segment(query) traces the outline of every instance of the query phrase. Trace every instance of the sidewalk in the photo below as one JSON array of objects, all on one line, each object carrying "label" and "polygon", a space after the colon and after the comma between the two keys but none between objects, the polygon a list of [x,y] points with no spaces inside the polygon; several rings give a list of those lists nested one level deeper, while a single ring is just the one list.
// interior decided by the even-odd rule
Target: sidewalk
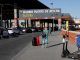
[{"label": "sidewalk", "polygon": [[[62,49],[62,44],[60,45],[57,44],[62,43],[62,37],[57,33],[59,32],[54,32],[53,34],[55,35],[49,35],[49,45],[48,43],[49,48],[43,48],[40,46],[32,46],[32,43],[31,43],[26,47],[11,60],[72,60],[74,59],[63,58],[61,57]],[[78,51],[77,50],[77,49],[76,45],[74,45],[68,44],[68,48],[70,52]]]}]

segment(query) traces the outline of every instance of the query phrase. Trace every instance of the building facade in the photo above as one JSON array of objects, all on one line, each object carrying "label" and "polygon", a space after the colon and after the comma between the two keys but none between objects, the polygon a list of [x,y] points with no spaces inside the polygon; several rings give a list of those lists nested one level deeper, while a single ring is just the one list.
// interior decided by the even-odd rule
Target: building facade
[{"label": "building facade", "polygon": [[[1,23],[4,23],[0,25],[4,26],[5,28],[16,27],[26,27],[24,28],[31,27],[43,27],[41,28],[48,27],[52,27],[52,29],[53,31],[55,26],[55,29],[59,30],[60,29],[64,26],[65,26],[65,21],[71,21],[71,16],[70,15],[66,15],[62,13],[61,14],[61,9],[60,8],[48,9],[50,8],[46,6],[40,2],[36,0],[37,1],[33,0],[27,0],[29,1],[24,0],[24,1],[21,0],[22,3],[21,3],[17,0],[13,1],[11,1],[4,3],[4,1],[2,1],[0,2],[1,6],[0,4],[1,8],[0,6],[1,10],[0,8],[1,12],[0,10],[1,14],[0,13],[1,21],[0,19]],[[11,9],[5,10],[8,9],[4,7],[7,6],[9,9],[11,6]],[[23,5],[24,2],[24,7]],[[11,14],[10,12],[11,10]],[[8,5],[5,5],[6,4]]]}]

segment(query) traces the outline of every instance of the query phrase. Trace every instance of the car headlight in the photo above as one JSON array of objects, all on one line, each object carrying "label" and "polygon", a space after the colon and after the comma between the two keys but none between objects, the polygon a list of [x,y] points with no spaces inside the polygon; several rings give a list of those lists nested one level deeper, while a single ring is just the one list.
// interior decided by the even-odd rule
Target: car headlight
[{"label": "car headlight", "polygon": [[24,32],[27,30],[24,30],[26,29],[22,30]]}]

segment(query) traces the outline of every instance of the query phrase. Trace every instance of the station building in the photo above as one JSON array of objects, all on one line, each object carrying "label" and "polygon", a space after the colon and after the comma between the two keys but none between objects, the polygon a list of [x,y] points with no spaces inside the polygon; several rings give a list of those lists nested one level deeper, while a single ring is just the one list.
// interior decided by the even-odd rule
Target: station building
[{"label": "station building", "polygon": [[10,0],[6,1],[0,1],[0,6],[1,10],[0,8],[1,14],[0,12],[1,16],[0,14],[1,18],[0,22],[1,20],[1,25],[7,28],[14,27],[26,27],[24,28],[31,27],[36,27],[37,28],[42,27],[40,28],[49,27],[47,28],[51,27],[53,31],[56,27],[57,30],[59,30],[63,27],[65,27],[66,23],[66,21],[69,21],[69,24],[72,24],[73,22],[71,15],[68,13],[62,13],[61,8],[55,8],[51,9],[43,4],[37,0],[36,1],[34,0],[21,0],[21,3],[19,0],[15,0],[11,1]]}]

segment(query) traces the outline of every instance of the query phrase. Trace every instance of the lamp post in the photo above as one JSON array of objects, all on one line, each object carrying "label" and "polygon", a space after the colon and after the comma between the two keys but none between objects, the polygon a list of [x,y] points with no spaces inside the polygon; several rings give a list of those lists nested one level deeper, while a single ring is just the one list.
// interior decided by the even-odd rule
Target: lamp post
[{"label": "lamp post", "polygon": [[52,9],[54,8],[53,5],[53,0],[52,1],[50,0],[50,4]]},{"label": "lamp post", "polygon": [[54,2],[50,3],[52,7],[53,10],[53,3]]},{"label": "lamp post", "polygon": [[[53,33],[54,31],[54,18],[55,20],[54,13],[52,17],[53,21]],[[50,3],[50,4],[53,10],[53,2]]]}]

